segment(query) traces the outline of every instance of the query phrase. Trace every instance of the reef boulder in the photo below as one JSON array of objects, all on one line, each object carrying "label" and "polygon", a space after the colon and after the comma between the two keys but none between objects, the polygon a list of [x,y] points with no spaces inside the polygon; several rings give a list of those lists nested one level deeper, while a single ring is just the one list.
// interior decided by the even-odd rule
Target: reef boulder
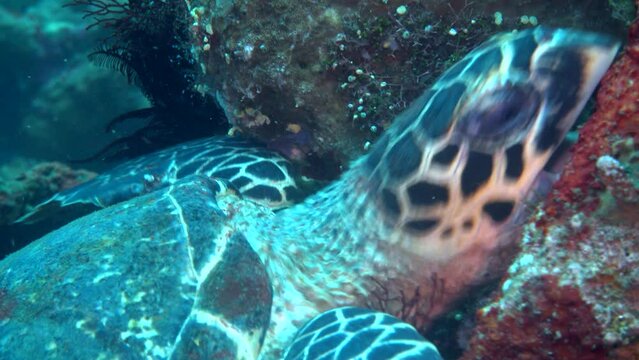
[{"label": "reef boulder", "polygon": [[187,0],[190,13],[193,52],[200,67],[198,90],[217,97],[235,130],[264,141],[290,158],[302,161],[312,154],[327,168],[326,164],[341,165],[363,153],[405,107],[433,82],[440,73],[489,36],[502,31],[529,27],[541,23],[550,26],[578,26],[597,31],[617,32],[621,22],[614,20],[605,3],[594,6],[566,0],[550,3],[543,1],[491,1],[470,3],[462,1],[367,1],[363,0],[345,1],[329,0],[303,1]]}]

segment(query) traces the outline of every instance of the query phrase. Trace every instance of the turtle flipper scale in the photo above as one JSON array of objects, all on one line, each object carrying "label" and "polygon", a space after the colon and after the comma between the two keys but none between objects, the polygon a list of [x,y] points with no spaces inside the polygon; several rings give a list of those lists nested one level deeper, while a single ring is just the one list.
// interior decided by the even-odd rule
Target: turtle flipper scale
[{"label": "turtle flipper scale", "polygon": [[288,161],[276,153],[245,140],[225,137],[214,137],[193,141],[134,159],[121,164],[89,181],[55,195],[16,221],[18,223],[31,224],[49,221],[53,224],[49,228],[54,229],[78,217],[99,209],[107,207],[170,185],[183,178],[193,174],[228,180],[246,197],[275,209],[287,206],[301,198],[304,192],[300,186],[302,180]]},{"label": "turtle flipper scale", "polygon": [[327,311],[317,316],[300,329],[295,339],[287,351],[285,360],[317,360],[321,359],[342,360],[354,359],[369,360],[393,359],[398,360],[438,360],[442,359],[434,345],[427,341],[410,325],[388,314],[358,307],[344,307]]}]

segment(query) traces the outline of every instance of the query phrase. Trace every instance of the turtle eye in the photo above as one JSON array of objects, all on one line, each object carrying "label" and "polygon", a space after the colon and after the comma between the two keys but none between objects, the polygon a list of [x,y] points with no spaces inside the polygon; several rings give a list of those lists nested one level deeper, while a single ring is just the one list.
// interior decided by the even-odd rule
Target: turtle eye
[{"label": "turtle eye", "polygon": [[486,138],[490,138],[503,135],[528,125],[539,106],[539,97],[532,87],[526,86],[506,85],[478,98],[466,109],[465,114],[460,123],[460,131],[466,135],[474,137]]}]

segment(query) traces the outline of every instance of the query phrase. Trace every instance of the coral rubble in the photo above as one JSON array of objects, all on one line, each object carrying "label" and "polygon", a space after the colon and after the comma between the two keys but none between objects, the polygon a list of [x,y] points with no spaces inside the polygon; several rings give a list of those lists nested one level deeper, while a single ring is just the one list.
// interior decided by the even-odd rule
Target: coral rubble
[{"label": "coral rubble", "polygon": [[580,131],[580,137],[569,162],[545,203],[525,228],[521,252],[511,266],[492,302],[478,311],[477,318],[478,323],[463,359],[637,359],[639,355],[639,105],[639,20],[630,27],[628,42],[623,54],[607,73],[596,96],[596,111]]}]

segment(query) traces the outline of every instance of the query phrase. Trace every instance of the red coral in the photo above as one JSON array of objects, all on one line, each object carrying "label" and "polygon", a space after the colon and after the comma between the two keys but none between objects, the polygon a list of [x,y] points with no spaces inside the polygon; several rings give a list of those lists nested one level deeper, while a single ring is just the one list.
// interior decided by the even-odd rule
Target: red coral
[{"label": "red coral", "polygon": [[596,176],[596,162],[599,156],[610,153],[612,142],[620,137],[633,137],[636,144],[639,137],[639,107],[637,101],[639,97],[639,21],[635,21],[630,29],[628,41],[623,55],[609,70],[602,80],[601,85],[596,97],[596,111],[580,131],[580,140],[575,146],[571,161],[567,166],[560,180],[555,184],[552,195],[549,199],[546,209],[547,214],[555,216],[559,219],[567,215],[564,204],[574,204],[578,207],[574,210],[590,213],[596,209],[599,203],[598,193],[604,189],[604,185]]},{"label": "red coral", "polygon": [[558,359],[566,360],[575,359],[583,360],[604,358],[605,353],[602,339],[600,335],[601,330],[595,319],[590,307],[581,297],[578,289],[571,286],[560,286],[556,277],[548,275],[530,279],[519,291],[531,296],[523,297],[518,307],[519,311],[501,315],[499,310],[494,308],[481,319],[482,323],[477,332],[483,336],[475,336],[470,345],[475,351],[466,353],[461,359],[467,360],[476,359]]},{"label": "red coral", "polygon": [[526,233],[528,240],[522,246],[522,253],[502,283],[502,291],[496,296],[487,313],[478,316],[478,324],[463,359],[639,359],[639,269],[639,234],[637,194],[632,171],[626,171],[625,164],[617,145],[623,143],[632,157],[636,157],[639,132],[639,19],[630,28],[628,42],[624,52],[603,78],[596,99],[596,111],[582,129],[571,160],[542,208],[541,214],[531,221]]}]

